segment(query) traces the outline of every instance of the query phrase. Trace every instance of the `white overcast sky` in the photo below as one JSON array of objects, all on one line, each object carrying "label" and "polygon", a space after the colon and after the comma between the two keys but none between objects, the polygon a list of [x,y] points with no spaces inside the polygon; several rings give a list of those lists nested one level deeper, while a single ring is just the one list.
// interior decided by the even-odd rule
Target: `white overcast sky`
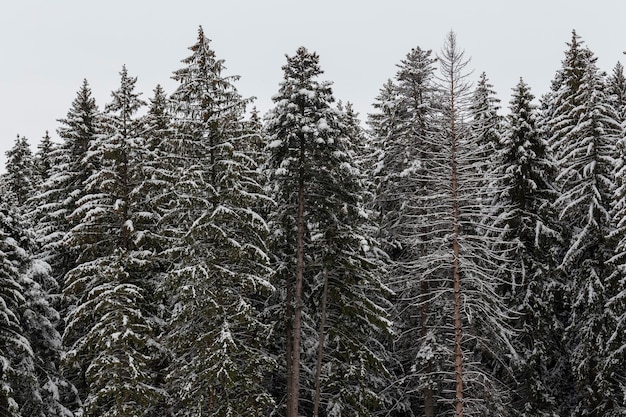
[{"label": "white overcast sky", "polygon": [[146,101],[160,82],[169,94],[176,86],[170,78],[172,71],[182,67],[181,60],[189,55],[188,47],[196,42],[198,26],[202,26],[218,57],[225,60],[227,75],[241,75],[236,85],[241,95],[257,97],[256,105],[263,113],[271,107],[271,98],[277,91],[286,54],[292,55],[300,45],[319,53],[324,79],[332,81],[336,99],[352,102],[364,119],[384,82],[395,75],[396,66],[412,47],[439,50],[448,31],[454,30],[458,43],[472,59],[470,65],[476,77],[485,70],[504,106],[508,105],[511,90],[522,76],[537,96],[547,91],[574,29],[596,55],[601,68],[609,73],[626,49],[626,0],[528,0],[524,1],[500,0],[173,0],[3,0],[0,10],[0,170],[4,169],[5,151],[12,146],[18,133],[28,138],[33,148],[47,129],[56,141],[57,119],[65,117],[84,77],[89,81],[99,108],[110,102],[110,92],[118,87],[121,67],[126,65],[130,75],[138,77],[137,89]]}]

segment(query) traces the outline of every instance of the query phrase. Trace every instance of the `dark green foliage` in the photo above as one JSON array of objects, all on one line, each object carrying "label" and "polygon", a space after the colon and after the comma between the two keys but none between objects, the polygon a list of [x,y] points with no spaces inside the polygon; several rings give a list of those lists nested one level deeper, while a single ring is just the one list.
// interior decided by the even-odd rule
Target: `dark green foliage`
[{"label": "dark green foliage", "polygon": [[5,167],[6,171],[3,175],[3,181],[6,192],[5,199],[11,202],[17,207],[26,212],[27,210],[26,202],[32,195],[35,189],[37,181],[35,172],[34,161],[30,146],[26,137],[18,135],[14,145],[6,154],[7,159]]},{"label": "dark green foliage", "polygon": [[[274,97],[275,106],[268,116],[266,127],[268,142],[270,186],[277,206],[271,212],[272,254],[276,270],[275,281],[285,307],[285,322],[279,321],[275,325],[290,327],[295,308],[294,293],[296,258],[295,248],[298,199],[299,189],[304,191],[303,217],[304,221],[304,278],[301,310],[303,315],[302,340],[303,355],[300,362],[286,365],[301,367],[303,371],[301,385],[303,398],[312,398],[315,384],[315,354],[319,352],[319,323],[324,315],[326,325],[322,330],[326,337],[321,364],[321,409],[324,415],[368,415],[381,406],[378,391],[385,375],[382,361],[385,353],[377,341],[388,328],[385,310],[382,306],[386,292],[379,279],[380,268],[371,256],[374,245],[363,206],[363,193],[366,189],[357,159],[357,148],[362,141],[353,116],[331,107],[334,100],[329,83],[316,81],[321,72],[318,55],[300,47],[294,56],[288,57],[278,95]],[[327,307],[322,311],[324,281],[327,281]],[[303,399],[300,409],[310,410]]]},{"label": "dark green foliage", "polygon": [[33,209],[29,214],[42,249],[40,256],[52,266],[52,274],[62,288],[65,273],[76,265],[78,254],[74,249],[62,243],[69,230],[76,225],[77,219],[70,217],[85,192],[85,184],[94,167],[85,157],[101,128],[100,114],[87,81],[84,80],[65,119],[60,119],[61,127],[57,130],[62,142],[53,148],[49,156],[51,168],[48,176],[39,187],[39,191],[33,198]]},{"label": "dark green foliage", "polygon": [[411,49],[375,100],[368,141],[351,104],[335,104],[330,82],[317,81],[322,72],[317,54],[300,47],[287,61],[274,106],[264,120],[239,93],[200,27],[197,41],[172,78],[179,84],[171,97],[158,85],[148,104],[134,91],[136,80],[122,68],[120,87],[101,113],[84,80],[65,118],[60,120],[58,144],[46,132],[33,156],[27,138],[17,135],[0,182],[0,415],[18,417],[127,416],[268,416],[287,415],[421,417],[449,416],[593,417],[626,415],[626,82],[620,62],[609,76],[598,69],[595,56],[574,31],[561,66],[537,110],[529,87],[522,81],[514,88],[508,112],[501,112],[496,93],[483,72],[472,91],[467,63],[452,32],[438,57],[420,48]]},{"label": "dark green foliage", "polygon": [[87,416],[108,416],[151,415],[149,406],[159,402],[164,392],[154,384],[151,362],[159,350],[146,300],[146,293],[152,290],[153,252],[143,239],[149,230],[141,228],[152,215],[137,187],[142,181],[143,122],[135,113],[145,104],[134,91],[136,78],[129,77],[127,71],[122,68],[120,88],[112,93],[112,102],[105,107],[106,112],[102,117],[102,132],[90,145],[86,159],[95,169],[83,184],[85,192],[71,216],[76,223],[63,241],[78,255],[78,265],[66,273],[64,295],[74,300],[68,313],[64,342],[68,348],[64,364],[72,371],[84,402],[82,412]]},{"label": "dark green foliage", "polygon": [[622,408],[621,401],[617,400],[620,390],[620,378],[615,372],[616,361],[605,362],[610,353],[605,350],[610,343],[616,323],[616,314],[608,307],[622,279],[615,269],[614,264],[608,263],[614,252],[613,241],[607,237],[613,233],[615,223],[610,211],[615,188],[614,173],[616,157],[616,144],[622,132],[618,115],[607,92],[605,76],[596,68],[596,59],[588,49],[583,47],[578,36],[574,33],[563,63],[563,68],[558,74],[552,104],[552,116],[549,122],[552,146],[555,150],[559,168],[557,181],[562,193],[555,203],[560,219],[567,227],[567,239],[560,268],[567,278],[567,291],[570,315],[564,341],[569,350],[568,354],[580,397],[574,397],[573,415],[595,415],[618,414]]},{"label": "dark green foliage", "polygon": [[428,244],[424,238],[427,228],[424,218],[426,207],[422,198],[434,191],[429,176],[434,166],[429,154],[434,148],[432,137],[436,129],[437,98],[439,94],[435,82],[435,60],[430,51],[425,51],[418,47],[411,50],[400,64],[394,82],[388,82],[383,88],[374,106],[379,112],[370,116],[370,121],[375,161],[375,168],[372,172],[375,188],[373,209],[378,217],[378,234],[384,249],[391,256],[388,265],[390,272],[387,284],[394,290],[394,324],[397,336],[390,344],[393,348],[393,361],[389,366],[398,382],[392,386],[396,402],[393,409],[401,415],[410,415],[424,408],[424,399],[434,405],[435,397],[440,390],[440,379],[435,373],[442,356],[447,354],[429,327],[434,326],[436,321],[429,313],[435,308],[428,299],[434,289],[423,273],[417,270],[415,261],[426,253]]},{"label": "dark green foliage", "polygon": [[34,157],[34,169],[36,181],[36,184],[38,188],[51,176],[54,163],[53,154],[55,145],[49,135],[47,130],[37,146],[37,151]]},{"label": "dark green foliage", "polygon": [[160,223],[161,233],[169,240],[165,253],[172,264],[166,282],[171,295],[171,311],[164,343],[172,352],[167,376],[168,388],[173,394],[174,415],[252,416],[266,413],[274,403],[262,382],[274,363],[265,350],[268,327],[262,322],[259,310],[273,288],[268,280],[270,272],[264,239],[268,231],[264,219],[255,211],[264,199],[254,156],[250,153],[252,146],[250,128],[243,118],[248,101],[240,96],[233,84],[237,77],[223,76],[223,61],[218,59],[200,27],[197,41],[191,48],[192,54],[182,62],[186,65],[172,76],[180,84],[170,98],[174,132],[166,146],[166,176],[171,181],[161,198],[170,202]]},{"label": "dark green foliage", "polygon": [[65,407],[74,405],[76,399],[73,388],[60,374],[58,366],[61,352],[61,338],[55,327],[60,319],[58,312],[51,306],[49,294],[56,289],[56,282],[50,277],[50,267],[44,262],[34,259],[33,252],[36,248],[33,239],[24,228],[19,214],[2,201],[0,207],[0,299],[1,315],[0,331],[1,347],[0,352],[2,365],[0,372],[0,411],[4,415],[19,415],[24,417],[59,416],[71,416],[71,412]]},{"label": "dark green foliage", "polygon": [[555,416],[558,412],[557,404],[564,394],[560,389],[569,376],[563,374],[565,350],[560,349],[564,326],[557,314],[562,307],[557,304],[562,295],[560,276],[557,270],[559,253],[556,249],[561,245],[561,231],[551,204],[559,195],[553,183],[556,175],[556,165],[544,136],[537,126],[537,113],[529,87],[521,80],[513,91],[506,122],[506,130],[499,151],[493,159],[493,169],[500,171],[499,187],[502,191],[496,196],[493,202],[504,230],[503,240],[513,243],[514,250],[510,254],[514,267],[504,280],[506,284],[502,289],[509,304],[515,312],[513,324],[518,331],[514,343],[518,355],[510,363],[516,383],[513,402],[520,416]]}]

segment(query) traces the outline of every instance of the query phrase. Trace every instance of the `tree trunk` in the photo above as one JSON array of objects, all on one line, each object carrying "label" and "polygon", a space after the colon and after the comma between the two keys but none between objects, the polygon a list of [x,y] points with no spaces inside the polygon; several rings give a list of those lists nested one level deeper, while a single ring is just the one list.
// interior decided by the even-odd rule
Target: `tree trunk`
[{"label": "tree trunk", "polygon": [[315,387],[313,410],[313,417],[318,417],[319,413],[321,382],[321,374],[323,353],[325,338],[325,328],[327,304],[328,284],[328,273],[325,268],[323,273],[324,277],[324,284],[322,298],[321,314],[319,334],[319,342],[317,360],[316,366]]},{"label": "tree trunk", "polygon": [[457,154],[457,140],[454,119],[454,95],[452,95],[451,149],[451,156],[452,172],[451,176],[452,208],[453,233],[452,237],[453,255],[453,271],[454,327],[455,399],[454,398],[455,410],[455,417],[463,417],[464,413],[463,408],[463,370],[462,339],[461,300],[461,280],[459,262],[459,212],[458,189]]},{"label": "tree trunk", "polygon": [[296,275],[293,304],[293,341],[292,350],[291,377],[290,385],[288,386],[287,417],[298,417],[300,364],[302,307],[303,307],[302,295],[304,276],[304,171],[303,167],[304,163],[304,136],[302,136],[300,150],[300,169],[298,183],[297,229],[296,243],[297,247],[296,260]]},{"label": "tree trunk", "polygon": [[293,370],[293,283],[288,274],[286,280],[286,296],[285,319],[286,355],[286,365],[287,381],[286,385],[287,393],[287,405],[288,411],[292,401],[291,396],[291,389],[293,377],[292,368]]},{"label": "tree trunk", "polygon": [[[429,286],[427,281],[423,280],[421,284],[421,297],[422,299],[420,315],[421,325],[421,329],[420,334],[423,341],[427,335],[428,331],[427,323],[429,308],[430,291]],[[434,395],[431,386],[428,385],[424,387],[422,394],[424,399],[424,417],[434,417]],[[425,372],[427,374],[431,372],[430,362],[426,367]]]}]

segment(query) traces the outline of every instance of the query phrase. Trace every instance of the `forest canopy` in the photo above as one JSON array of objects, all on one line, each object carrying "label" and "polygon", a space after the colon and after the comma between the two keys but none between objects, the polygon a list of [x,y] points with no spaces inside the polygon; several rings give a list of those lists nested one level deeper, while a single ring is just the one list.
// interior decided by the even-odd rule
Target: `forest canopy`
[{"label": "forest canopy", "polygon": [[438,52],[415,47],[397,62],[395,75],[381,86],[371,113],[361,118],[349,101],[338,100],[323,73],[318,54],[302,46],[286,56],[282,79],[268,114],[261,115],[237,89],[238,76],[228,74],[201,27],[198,36],[172,77],[178,87],[169,95],[157,84],[148,99],[136,90],[137,77],[122,65],[119,84],[105,104],[97,103],[86,78],[56,129],[58,142],[46,134],[33,152],[26,137],[18,136],[8,153],[5,172],[0,176],[0,415],[17,417],[128,416],[515,416],[523,417],[626,415],[626,79],[620,62],[608,74],[597,66],[597,57],[573,31],[548,93],[536,98],[522,77],[514,87],[508,104],[501,104],[486,73],[471,74],[470,60],[451,31]]}]

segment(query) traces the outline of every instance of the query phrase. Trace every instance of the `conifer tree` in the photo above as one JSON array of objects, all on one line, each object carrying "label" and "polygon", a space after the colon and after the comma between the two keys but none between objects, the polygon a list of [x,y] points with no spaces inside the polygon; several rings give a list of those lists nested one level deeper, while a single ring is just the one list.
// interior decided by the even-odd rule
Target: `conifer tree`
[{"label": "conifer tree", "polygon": [[137,149],[143,149],[143,121],[135,115],[145,104],[134,91],[136,78],[129,77],[125,66],[121,72],[120,88],[112,93],[112,101],[105,108],[102,133],[90,145],[87,159],[95,168],[85,183],[85,195],[77,202],[78,206],[71,216],[77,222],[63,241],[79,254],[78,265],[67,273],[64,293],[77,301],[69,311],[64,337],[68,350],[65,356],[65,365],[77,371],[83,399],[83,415],[113,416],[148,415],[150,405],[158,401],[163,392],[154,385],[152,372],[149,362],[156,345],[153,335],[151,319],[146,306],[147,283],[150,279],[151,254],[150,248],[144,247],[142,221],[150,213],[145,209],[143,197],[134,191],[141,178],[141,160],[137,154]]},{"label": "conifer tree", "polygon": [[50,177],[52,171],[52,167],[54,163],[52,155],[55,147],[54,143],[50,137],[47,130],[37,146],[37,151],[34,157],[34,167],[37,189]]},{"label": "conifer tree", "polygon": [[432,185],[428,179],[429,172],[433,169],[432,162],[427,156],[433,148],[432,137],[437,129],[435,123],[437,110],[438,90],[434,80],[435,60],[430,51],[425,51],[418,47],[411,50],[400,64],[394,82],[385,84],[375,106],[380,112],[370,116],[375,162],[373,181],[375,185],[374,211],[378,216],[378,234],[390,258],[388,267],[393,277],[388,283],[396,294],[394,301],[394,320],[399,337],[393,342],[396,365],[391,366],[398,381],[395,387],[396,412],[408,415],[422,409],[425,416],[433,416],[439,409],[436,399],[439,382],[433,373],[442,359],[439,344],[432,336],[433,319],[429,316],[433,308],[430,300],[431,285],[416,268],[416,260],[426,253],[428,244],[424,237],[425,230],[424,217],[426,205],[421,197],[432,192]]},{"label": "conifer tree", "polygon": [[274,402],[262,382],[274,363],[265,350],[267,327],[261,320],[259,312],[272,287],[268,280],[270,271],[265,245],[267,226],[264,219],[255,210],[264,198],[255,161],[248,153],[250,147],[248,126],[243,118],[248,100],[241,97],[233,84],[239,77],[223,75],[224,64],[210,47],[210,42],[200,27],[197,41],[191,48],[192,54],[183,61],[184,67],[174,72],[173,78],[180,84],[170,97],[174,131],[168,150],[171,184],[167,191],[176,202],[166,212],[161,223],[162,234],[169,239],[167,253],[172,263],[168,276],[168,287],[172,295],[172,312],[165,341],[172,353],[168,376],[168,387],[175,396],[174,415],[231,415],[248,416],[265,414]]},{"label": "conifer tree", "polygon": [[[142,285],[145,291],[145,300],[146,312],[150,318],[152,331],[159,343],[153,344],[149,361],[149,365],[158,388],[165,388],[164,381],[170,359],[169,352],[163,341],[170,312],[168,308],[169,296],[165,281],[170,264],[166,252],[170,243],[169,235],[162,233],[161,222],[168,211],[176,202],[170,200],[171,196],[168,191],[174,182],[171,176],[173,173],[169,165],[173,161],[167,153],[173,133],[172,120],[169,109],[169,99],[161,86],[157,85],[153,91],[153,96],[150,100],[147,113],[141,121],[143,138],[141,147],[135,149],[136,159],[141,162],[137,165],[136,180],[133,186],[134,203],[137,214],[133,219],[134,230],[140,230],[136,244],[142,249],[144,278]],[[166,416],[169,412],[170,395],[161,395],[158,400],[151,403],[147,413],[153,416]]]},{"label": "conifer tree", "polygon": [[545,137],[537,125],[537,111],[532,102],[534,98],[527,84],[521,79],[513,91],[506,122],[506,129],[500,149],[494,160],[493,169],[497,171],[499,194],[494,197],[493,205],[498,215],[499,226],[503,228],[503,240],[512,243],[514,250],[510,253],[513,265],[502,289],[509,305],[515,310],[514,325],[518,331],[515,343],[519,357],[511,365],[518,383],[513,404],[520,416],[553,416],[559,413],[557,406],[560,397],[568,394],[557,389],[564,379],[561,368],[566,353],[561,348],[563,325],[557,316],[558,307],[553,301],[561,297],[557,270],[561,233],[551,204],[559,195],[554,185],[556,165]]},{"label": "conifer tree", "polygon": [[472,116],[471,127],[471,134],[477,138],[477,142],[480,146],[484,153],[483,159],[487,159],[496,153],[500,146],[502,131],[502,118],[498,113],[500,108],[498,99],[492,85],[489,81],[484,71],[480,76],[471,98],[470,111]]},{"label": "conifer tree", "polygon": [[3,415],[12,416],[19,416],[19,405],[15,398],[23,391],[27,392],[32,390],[34,375],[27,369],[21,369],[20,359],[25,358],[27,363],[32,361],[34,355],[30,343],[25,336],[20,321],[19,306],[25,303],[23,289],[20,284],[20,278],[19,261],[23,250],[12,235],[14,226],[6,204],[3,200],[0,220],[2,226],[0,244],[1,251],[0,267],[2,272],[0,276],[0,305],[2,321],[2,331],[0,337],[2,341],[0,353],[2,364],[0,371],[0,411]]},{"label": "conifer tree", "polygon": [[487,198],[497,187],[489,169],[494,152],[500,145],[501,118],[497,115],[497,99],[484,73],[474,94],[470,94],[463,53],[457,49],[455,37],[451,32],[439,58],[441,74],[436,77],[430,52],[413,49],[402,62],[395,81],[386,84],[375,106],[380,112],[371,116],[374,152],[378,157],[374,175],[377,186],[374,207],[379,214],[381,234],[391,257],[391,282],[397,295],[394,300],[395,320],[399,336],[394,342],[397,365],[392,366],[396,374],[394,415],[438,415],[452,411],[457,415],[484,415],[504,412],[508,394],[492,374],[494,364],[513,354],[507,312],[499,291],[503,269],[507,270],[505,253],[509,246],[500,237],[485,232],[499,230],[493,223],[493,213],[486,210]]},{"label": "conifer tree", "polygon": [[24,212],[28,211],[25,205],[30,196],[33,194],[36,184],[36,177],[34,169],[34,164],[33,155],[27,138],[18,134],[14,146],[6,152],[7,161],[6,162],[6,171],[3,175],[8,199],[11,201]]},{"label": "conifer tree", "polygon": [[[371,346],[372,332],[381,332],[387,325],[380,303],[383,291],[375,273],[377,266],[366,254],[373,242],[366,232],[361,199],[363,185],[352,145],[347,117],[331,105],[334,100],[329,83],[316,81],[321,72],[318,55],[300,47],[294,56],[288,57],[278,95],[274,97],[275,106],[267,116],[267,125],[270,181],[277,206],[272,216],[273,241],[272,254],[276,264],[276,282],[283,296],[285,321],[286,416],[296,416],[305,409],[301,394],[313,390],[313,415],[368,415],[376,401],[373,392],[382,362]],[[322,382],[313,387],[314,379]],[[315,349],[317,356],[308,356]],[[315,368],[315,375],[306,371]]]},{"label": "conifer tree", "polygon": [[612,73],[607,80],[608,84],[608,94],[612,97],[613,105],[617,112],[619,117],[620,124],[624,124],[626,120],[626,78],[624,74],[624,69],[622,64],[619,61],[615,66]]},{"label": "conifer tree", "polygon": [[62,243],[65,236],[76,223],[70,216],[76,207],[79,200],[85,193],[85,183],[94,168],[91,161],[87,160],[86,155],[89,148],[101,130],[101,116],[87,80],[84,80],[65,119],[58,120],[62,124],[57,131],[62,143],[54,147],[50,154],[51,169],[48,177],[43,181],[33,199],[33,210],[29,215],[34,226],[41,249],[41,257],[51,265],[53,275],[58,282],[60,288],[63,288],[64,274],[75,266],[78,254]]},{"label": "conifer tree", "polygon": [[593,53],[586,48],[574,31],[561,69],[557,75],[552,105],[551,142],[555,150],[559,167],[557,181],[563,193],[556,201],[559,217],[567,226],[569,233],[560,267],[568,278],[568,299],[571,304],[569,321],[565,336],[579,397],[574,399],[573,415],[603,415],[619,413],[621,408],[619,377],[615,370],[616,361],[606,361],[608,353],[602,346],[608,347],[616,324],[616,315],[608,306],[621,279],[612,264],[607,262],[612,258],[614,250],[612,241],[608,237],[615,229],[610,207],[615,187],[613,179],[616,143],[621,130],[618,122],[619,118],[608,95],[603,73],[597,69]]},{"label": "conifer tree", "polygon": [[497,237],[493,240],[478,231],[485,222],[485,211],[481,204],[485,181],[483,173],[487,171],[479,166],[488,162],[484,160],[484,150],[466,122],[470,108],[469,84],[465,70],[468,62],[457,45],[455,34],[450,32],[439,56],[440,68],[438,83],[441,89],[441,112],[438,120],[439,128],[433,137],[434,146],[427,155],[434,165],[429,174],[433,192],[424,196],[427,204],[424,219],[424,238],[429,244],[427,252],[418,259],[419,270],[432,289],[428,299],[433,301],[432,335],[438,342],[436,346],[444,345],[448,359],[435,373],[444,374],[441,400],[451,405],[455,416],[474,415],[500,415],[505,412],[504,406],[508,400],[506,390],[491,374],[491,364],[515,354],[511,344],[512,333],[507,324],[508,314],[498,290],[501,280],[501,270],[508,269],[505,254],[509,246]]},{"label": "conifer tree", "polygon": [[2,279],[0,285],[0,304],[2,308],[2,348],[0,354],[2,358],[2,366],[0,374],[0,413],[9,416],[61,416],[66,417],[72,415],[68,408],[75,399],[72,387],[59,373],[60,352],[60,336],[54,327],[60,319],[58,312],[50,305],[48,292],[54,289],[56,282],[51,278],[49,265],[33,258],[34,241],[24,227],[19,213],[2,201],[0,205],[0,266]]},{"label": "conifer tree", "polygon": [[408,260],[412,256],[402,245],[401,241],[406,234],[402,229],[412,214],[402,214],[403,209],[410,210],[411,204],[406,204],[407,198],[424,185],[423,176],[418,175],[427,169],[424,164],[422,148],[428,132],[432,127],[432,123],[436,94],[436,88],[433,83],[434,65],[435,60],[431,51],[425,51],[418,47],[411,50],[400,64],[395,78],[397,83],[390,82],[385,85],[375,105],[381,112],[370,117],[377,154],[374,176],[376,187],[375,207],[380,217],[380,228],[384,244],[383,248],[395,259],[402,251]]}]

